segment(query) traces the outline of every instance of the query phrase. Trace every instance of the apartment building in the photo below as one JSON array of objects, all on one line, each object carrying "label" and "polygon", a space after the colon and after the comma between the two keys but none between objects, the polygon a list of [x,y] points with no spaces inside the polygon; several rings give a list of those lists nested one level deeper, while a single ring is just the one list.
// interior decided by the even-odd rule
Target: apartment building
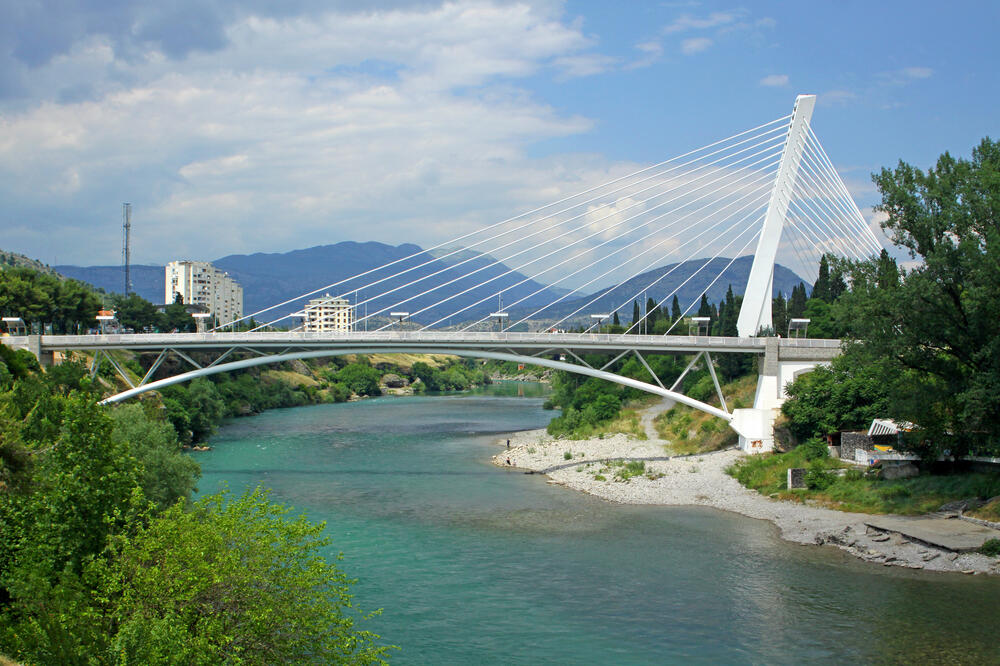
[{"label": "apartment building", "polygon": [[307,332],[350,332],[354,324],[354,309],[345,298],[333,297],[327,294],[323,297],[310,300],[303,313],[303,330]]},{"label": "apartment building", "polygon": [[202,305],[213,315],[217,324],[224,324],[243,317],[243,288],[226,273],[217,269],[209,262],[185,261],[174,261],[167,264],[165,271],[165,303],[171,304],[179,293],[184,303]]}]

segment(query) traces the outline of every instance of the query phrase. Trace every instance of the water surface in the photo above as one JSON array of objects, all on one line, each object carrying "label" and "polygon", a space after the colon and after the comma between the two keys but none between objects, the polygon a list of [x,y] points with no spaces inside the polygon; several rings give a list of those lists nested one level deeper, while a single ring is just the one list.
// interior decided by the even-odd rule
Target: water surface
[{"label": "water surface", "polygon": [[804,547],[782,542],[771,524],[705,508],[619,506],[545,482],[545,477],[498,469],[488,463],[501,433],[544,426],[553,414],[543,410],[539,386],[504,383],[473,393],[438,396],[396,397],[273,411],[228,423],[198,458],[203,467],[202,492],[213,492],[225,483],[235,490],[259,484],[273,489],[273,497],[326,523],[347,574],[357,578],[355,602],[364,609],[384,608],[383,614],[365,625],[400,648],[391,661],[402,664],[518,664],[777,663],[858,661],[868,663],[1000,663],[1000,580],[884,568],[857,561],[832,548]]}]

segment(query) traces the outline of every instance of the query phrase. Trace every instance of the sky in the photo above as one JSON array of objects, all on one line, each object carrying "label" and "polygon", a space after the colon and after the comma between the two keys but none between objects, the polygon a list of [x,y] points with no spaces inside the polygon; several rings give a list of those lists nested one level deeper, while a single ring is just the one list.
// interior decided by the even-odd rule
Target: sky
[{"label": "sky", "polygon": [[926,169],[944,150],[965,157],[984,136],[1000,136],[1000,46],[995,38],[1000,2],[653,2],[345,1],[181,0],[170,3],[137,3],[120,0],[0,0],[0,246],[54,264],[118,264],[121,260],[121,204],[132,203],[132,263],[160,264],[176,259],[210,260],[234,253],[279,252],[348,240],[434,244],[790,113],[797,93],[818,94],[812,126],[865,215],[878,227],[871,173],[903,160]]}]

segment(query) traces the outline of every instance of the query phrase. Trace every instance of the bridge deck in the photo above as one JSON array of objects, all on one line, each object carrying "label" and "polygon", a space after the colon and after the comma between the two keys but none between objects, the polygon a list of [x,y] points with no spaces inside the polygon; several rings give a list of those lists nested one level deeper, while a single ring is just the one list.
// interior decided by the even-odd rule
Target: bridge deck
[{"label": "bridge deck", "polygon": [[[383,331],[377,332],[325,333],[294,332],[131,334],[105,335],[44,335],[37,338],[42,352],[105,349],[122,349],[155,351],[166,348],[216,350],[236,347],[272,351],[289,348],[304,349],[369,348],[373,350],[398,348],[425,349],[431,354],[436,349],[464,349],[469,350],[506,349],[529,355],[566,349],[592,353],[617,353],[634,350],[646,353],[693,353],[698,351],[764,354],[768,338],[697,336],[667,336],[571,333],[453,332],[430,331],[424,332]],[[778,339],[779,348],[803,356],[831,357],[839,351],[841,341],[818,339]],[[27,348],[29,337],[5,337],[4,344]]]}]

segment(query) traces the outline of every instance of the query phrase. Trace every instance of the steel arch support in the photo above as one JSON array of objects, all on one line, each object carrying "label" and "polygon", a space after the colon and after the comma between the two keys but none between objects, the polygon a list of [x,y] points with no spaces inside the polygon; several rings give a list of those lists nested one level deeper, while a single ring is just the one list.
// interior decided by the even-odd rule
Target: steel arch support
[{"label": "steel arch support", "polygon": [[[679,393],[648,383],[585,366],[555,360],[498,352],[463,349],[440,349],[436,354],[475,358],[483,358],[535,365],[598,378],[668,398],[725,420],[732,427],[733,415],[713,406],[701,402]],[[150,391],[209,375],[256,366],[293,360],[345,355],[373,353],[373,348],[355,348],[286,353],[236,361],[198,369],[156,381],[128,390],[105,399],[101,404],[113,404]],[[381,347],[376,351],[383,353],[420,354],[427,353],[425,349],[406,347]]]}]

